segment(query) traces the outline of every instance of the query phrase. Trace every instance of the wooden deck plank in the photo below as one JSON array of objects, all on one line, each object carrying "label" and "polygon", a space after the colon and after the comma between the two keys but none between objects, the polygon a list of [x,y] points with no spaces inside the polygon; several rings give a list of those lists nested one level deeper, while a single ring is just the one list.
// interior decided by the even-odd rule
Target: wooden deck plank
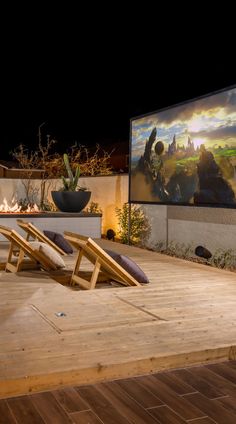
[{"label": "wooden deck plank", "polygon": [[197,366],[198,367],[194,367],[189,370],[193,375],[199,377],[203,379],[207,382],[214,386],[224,394],[224,395],[231,396],[236,399],[236,387],[234,384],[217,374],[216,374],[205,367]]},{"label": "wooden deck plank", "polygon": [[12,398],[7,400],[8,405],[13,414],[17,421],[17,423],[32,424],[32,423],[39,424],[44,424],[44,422],[42,418],[32,402],[29,397],[25,396],[24,397]]},{"label": "wooden deck plank", "polygon": [[11,411],[6,400],[0,400],[0,424],[7,424],[5,423],[11,424],[15,424],[17,423],[12,412]]},{"label": "wooden deck plank", "polygon": [[220,403],[223,407],[227,409],[236,415],[236,397],[226,397],[218,399],[217,400],[217,404]]},{"label": "wooden deck plank", "polygon": [[90,411],[81,411],[83,412],[71,413],[70,416],[71,418],[73,423],[78,424],[103,424],[103,421],[102,421],[96,416],[94,412]]},{"label": "wooden deck plank", "polygon": [[179,396],[171,389],[163,383],[153,376],[144,376],[139,378],[139,382],[147,389],[161,400],[165,404],[171,409],[181,416],[184,420],[191,420],[195,418],[202,418],[205,414],[199,409],[197,405],[193,405],[187,400],[183,397]]},{"label": "wooden deck plank", "polygon": [[64,409],[56,400],[52,393],[48,392],[43,393],[39,393],[32,396],[28,396],[39,413],[43,420],[45,422],[49,424],[71,424],[71,420],[64,410]]},{"label": "wooden deck plank", "polygon": [[52,392],[53,396],[57,399],[58,403],[64,408],[67,413],[79,412],[84,411],[90,409],[88,405],[83,400],[77,391],[73,387],[70,387],[66,388],[53,391]]},{"label": "wooden deck plank", "polygon": [[208,399],[199,393],[195,394],[193,394],[185,395],[185,398],[195,406],[201,409],[204,413],[204,414],[208,416],[214,420],[219,424],[235,424],[235,415],[230,411],[226,409],[222,406],[216,401],[212,402],[209,402]]},{"label": "wooden deck plank", "polygon": [[139,383],[137,378],[132,378],[134,379],[118,380],[116,381],[116,385],[117,383],[128,395],[134,399],[144,408],[152,408],[154,407],[163,405],[163,402],[162,402],[154,395]]},{"label": "wooden deck plank", "polygon": [[230,368],[226,366],[223,366],[219,367],[218,364],[213,364],[208,366],[209,369],[217,374],[230,381],[234,384],[236,384],[236,370]]},{"label": "wooden deck plank", "polygon": [[99,384],[95,386],[99,393],[103,395],[114,408],[122,414],[127,420],[137,424],[156,424],[156,420],[149,413],[149,412],[133,399],[127,395],[127,393],[119,386],[114,382],[110,382],[112,383],[107,383]]},{"label": "wooden deck plank", "polygon": [[186,424],[186,421],[178,415],[172,410],[167,406],[161,406],[163,407],[153,408],[149,409],[150,414],[154,417],[157,418],[159,423],[178,424]]},{"label": "wooden deck plank", "polygon": [[167,372],[163,373],[155,374],[155,378],[156,377],[165,384],[176,393],[180,395],[191,393],[195,393],[196,389],[192,387],[187,383],[180,380],[176,377],[170,372]]},{"label": "wooden deck plank", "polygon": [[173,375],[185,383],[189,384],[194,389],[210,399],[220,398],[218,397],[224,396],[224,393],[217,389],[206,381],[197,376],[195,376],[185,369],[181,369],[183,370],[177,370],[170,373],[171,377]]},{"label": "wooden deck plank", "polygon": [[[140,287],[109,287],[86,292],[61,285],[50,279],[48,275],[41,271],[26,271],[16,274],[0,273],[0,396],[4,397],[71,384],[84,384],[158,371],[218,360],[236,359],[236,313],[234,300],[236,295],[236,274],[190,262],[185,261],[137,248],[101,240],[100,245],[130,256],[141,266],[150,279],[150,284]],[[65,257],[68,267],[72,270],[75,257]],[[81,268],[87,272],[92,268],[85,259]],[[64,312],[66,316],[58,317],[57,312]]]},{"label": "wooden deck plank", "polygon": [[83,399],[89,404],[91,408],[96,414],[104,424],[127,424],[131,422],[125,418],[121,413],[103,394],[98,391],[95,387],[91,386],[86,388],[77,388],[78,392]]}]

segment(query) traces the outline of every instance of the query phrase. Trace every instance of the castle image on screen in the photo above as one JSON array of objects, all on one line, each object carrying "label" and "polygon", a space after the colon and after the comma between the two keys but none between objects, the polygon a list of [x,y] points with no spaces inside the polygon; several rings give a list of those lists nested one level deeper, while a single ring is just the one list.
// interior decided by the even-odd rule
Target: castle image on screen
[{"label": "castle image on screen", "polygon": [[129,198],[130,202],[143,203],[178,204],[183,205],[236,207],[236,86],[216,93],[141,117],[131,119],[130,160],[130,183]]}]

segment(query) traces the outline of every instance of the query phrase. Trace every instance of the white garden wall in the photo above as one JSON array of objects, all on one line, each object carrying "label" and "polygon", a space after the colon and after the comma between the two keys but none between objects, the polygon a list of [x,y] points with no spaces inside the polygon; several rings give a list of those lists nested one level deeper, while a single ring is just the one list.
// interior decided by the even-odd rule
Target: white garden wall
[{"label": "white garden wall", "polygon": [[[169,242],[176,242],[196,245],[203,244],[213,251],[219,248],[226,249],[236,249],[236,209],[207,208],[174,206],[142,205],[142,207],[149,220],[152,230],[148,243],[148,247],[154,247],[158,241]],[[128,201],[128,175],[113,175],[115,176],[93,177],[80,178],[80,185],[85,186],[92,192],[91,201],[97,202],[102,209],[103,213],[102,224],[102,232],[106,233],[107,229],[112,228],[117,232],[117,218],[115,212],[116,207],[121,208],[123,204]],[[9,202],[14,195],[19,198],[24,198],[24,188],[20,180],[0,179],[0,204],[5,196]],[[51,187],[55,188],[61,185],[60,181],[54,181]],[[40,186],[40,182],[36,180],[34,182],[36,188]]]}]

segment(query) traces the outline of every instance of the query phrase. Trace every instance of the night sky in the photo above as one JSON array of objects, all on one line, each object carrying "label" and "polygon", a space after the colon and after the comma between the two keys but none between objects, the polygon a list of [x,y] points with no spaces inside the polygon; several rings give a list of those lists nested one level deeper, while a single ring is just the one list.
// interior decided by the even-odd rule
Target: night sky
[{"label": "night sky", "polygon": [[21,21],[19,30],[12,39],[9,36],[1,54],[2,69],[0,101],[1,105],[1,150],[0,159],[11,159],[9,152],[21,143],[33,149],[37,144],[38,125],[47,122],[42,128],[43,140],[49,134],[58,140],[57,149],[63,152],[76,141],[81,144],[90,147],[98,143],[108,150],[112,143],[121,141],[129,143],[129,119],[134,117],[232,85],[236,83],[236,75],[231,63],[209,51],[206,61],[200,57],[196,60],[196,51],[193,60],[186,53],[183,47],[177,51],[174,41],[167,51],[161,44],[140,44],[140,38],[121,39],[120,33],[108,32],[102,35],[98,33],[91,39],[79,30],[79,23],[73,26],[73,21],[67,21],[67,28],[61,21],[50,21],[50,17],[45,21],[45,12],[42,20],[29,21],[26,29]]}]

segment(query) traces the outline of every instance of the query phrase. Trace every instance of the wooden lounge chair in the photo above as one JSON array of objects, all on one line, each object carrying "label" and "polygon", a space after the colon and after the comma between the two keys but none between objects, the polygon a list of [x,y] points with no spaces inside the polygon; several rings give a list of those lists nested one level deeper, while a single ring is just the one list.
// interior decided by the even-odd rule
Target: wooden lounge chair
[{"label": "wooden lounge chair", "polygon": [[34,239],[47,244],[53,248],[59,253],[62,255],[66,255],[66,253],[58,246],[52,241],[40,230],[31,223],[24,221],[20,219],[17,219],[17,223],[21,229],[22,228],[26,233],[26,240],[28,241],[31,236]]},{"label": "wooden lounge chair", "polygon": [[26,240],[16,231],[10,228],[4,226],[0,226],[0,232],[10,243],[10,245],[6,262],[0,264],[0,269],[11,272],[18,272],[24,269],[34,269],[41,268],[48,272],[50,276],[57,281],[63,283],[61,284],[70,282],[71,275],[66,275],[63,271],[58,269],[54,262],[42,251],[33,246],[30,242]]},{"label": "wooden lounge chair", "polygon": [[[127,286],[142,286],[134,278],[96,243],[93,239],[69,232],[65,232],[64,235],[66,239],[70,242],[72,246],[78,250],[78,253],[73,273],[71,279],[71,285],[78,284],[85,289],[94,289],[96,285],[98,278],[99,272],[104,273],[109,279],[117,281]],[[94,266],[91,278],[89,281],[79,276],[79,272],[81,263],[83,256],[87,258]]]}]

